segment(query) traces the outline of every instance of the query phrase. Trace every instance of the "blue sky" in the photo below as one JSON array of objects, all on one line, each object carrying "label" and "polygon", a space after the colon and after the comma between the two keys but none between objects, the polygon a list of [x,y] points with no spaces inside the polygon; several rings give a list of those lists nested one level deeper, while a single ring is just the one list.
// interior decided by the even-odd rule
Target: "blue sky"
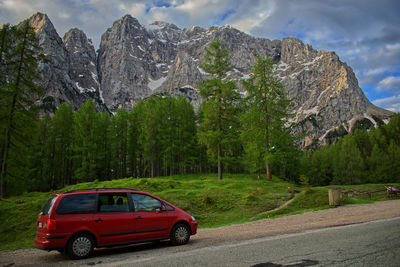
[{"label": "blue sky", "polygon": [[46,13],[52,21],[61,37],[71,28],[76,27],[82,29],[93,41],[97,50],[101,36],[112,23],[126,14],[134,16],[144,25],[160,20],[172,23],[183,29],[194,26],[207,27],[228,24],[253,36],[271,39],[281,39],[288,36],[295,36],[319,50],[334,51],[339,55],[340,59],[352,67],[359,81],[360,86],[370,101],[381,107],[400,112],[400,1],[396,0],[256,0],[156,0],[150,1],[138,0],[9,0],[0,0],[0,22],[16,23],[38,11]]}]

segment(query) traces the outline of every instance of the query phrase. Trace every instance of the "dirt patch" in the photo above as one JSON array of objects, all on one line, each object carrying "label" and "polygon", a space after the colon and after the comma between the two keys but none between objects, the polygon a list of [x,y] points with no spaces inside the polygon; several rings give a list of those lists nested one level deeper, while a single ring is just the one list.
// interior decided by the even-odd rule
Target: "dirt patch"
[{"label": "dirt patch", "polygon": [[258,216],[274,212],[282,209],[286,207],[295,200],[295,199],[298,195],[298,193],[297,193],[292,197],[294,198],[292,198],[280,206],[274,209],[263,212],[256,215],[251,218],[251,220],[252,220]]}]

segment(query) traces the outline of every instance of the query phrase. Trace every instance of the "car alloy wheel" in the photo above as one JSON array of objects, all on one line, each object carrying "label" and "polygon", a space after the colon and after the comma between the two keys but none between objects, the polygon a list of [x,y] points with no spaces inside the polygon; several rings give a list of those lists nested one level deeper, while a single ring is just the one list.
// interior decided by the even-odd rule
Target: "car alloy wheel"
[{"label": "car alloy wheel", "polygon": [[69,248],[69,253],[72,258],[77,259],[82,259],[88,257],[92,252],[94,247],[92,238],[88,235],[84,234],[80,234],[74,237],[73,237],[70,243]]},{"label": "car alloy wheel", "polygon": [[178,224],[173,228],[172,233],[171,240],[174,245],[181,245],[185,244],[189,241],[190,235],[190,233],[188,227],[184,224]]}]

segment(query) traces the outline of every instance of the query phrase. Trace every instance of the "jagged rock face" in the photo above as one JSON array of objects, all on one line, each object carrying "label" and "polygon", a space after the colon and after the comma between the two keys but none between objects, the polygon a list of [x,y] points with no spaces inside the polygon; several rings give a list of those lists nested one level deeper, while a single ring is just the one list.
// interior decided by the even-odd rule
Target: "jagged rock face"
[{"label": "jagged rock face", "polygon": [[[331,142],[328,137],[335,132],[343,129],[347,132],[352,132],[355,120],[366,118],[376,125],[379,121],[390,117],[392,113],[374,106],[370,103],[358,85],[358,82],[351,68],[340,61],[338,56],[334,52],[316,51],[309,45],[305,45],[299,40],[293,37],[282,39],[281,48],[281,58],[275,69],[275,74],[284,86],[290,99],[292,99],[292,108],[295,112],[295,116],[292,120],[296,125],[294,132],[299,135],[304,132],[307,134],[304,145],[308,146],[313,139],[318,139],[323,143]],[[333,137],[337,137],[334,133]]]},{"label": "jagged rock face", "polygon": [[127,16],[122,19],[114,23],[113,27],[103,34],[98,58],[100,81],[102,85],[103,96],[106,104],[113,112],[118,108],[129,108],[136,104],[136,101],[142,99],[150,93],[146,87],[148,76],[151,75],[147,62],[149,58],[149,54],[146,50],[149,37],[143,27],[139,24],[137,20],[129,16]]},{"label": "jagged rock face", "polygon": [[[275,58],[279,58],[280,42],[254,38],[228,26],[205,29],[194,27],[182,30],[171,24],[163,22],[155,22],[147,28],[143,27],[136,19],[128,15],[115,22],[112,27],[103,34],[98,57],[99,75],[105,103],[113,112],[118,108],[124,108],[129,109],[139,101],[152,94],[181,94],[180,88],[191,88],[196,90],[198,83],[203,80],[205,74],[198,65],[203,61],[204,49],[212,40],[221,40],[231,52],[232,62],[235,66],[234,71],[229,76],[234,79],[246,78],[249,73],[249,66],[255,62],[256,55],[267,54]],[[197,109],[200,103],[199,97],[188,97],[197,100],[193,103]],[[192,90],[188,90],[192,95]]]},{"label": "jagged rock face", "polygon": [[[163,92],[167,92],[172,95],[177,89],[185,87],[190,87],[194,84],[195,85],[202,81],[202,75],[198,67],[197,61],[183,50],[178,53],[174,62],[170,68],[166,77],[166,81],[162,85],[158,91]],[[196,106],[200,104],[201,103],[196,103]]]},{"label": "jagged rock face", "polygon": [[231,60],[235,67],[228,75],[231,79],[237,80],[237,90],[243,93],[243,89],[239,80],[249,77],[251,67],[255,62],[258,55],[269,55],[276,63],[274,73],[284,86],[287,95],[292,101],[292,110],[295,116],[289,120],[294,124],[293,133],[306,135],[303,146],[307,146],[317,139],[323,143],[328,143],[346,133],[352,131],[356,122],[368,120],[371,125],[376,125],[390,118],[394,113],[376,107],[370,103],[363,93],[351,68],[341,61],[334,52],[317,51],[293,37],[286,38],[281,41],[252,37],[229,26],[205,28],[195,27],[182,30],[172,24],[158,21],[144,28],[135,18],[127,15],[115,22],[103,35],[96,60],[93,46],[82,31],[73,29],[66,33],[62,41],[45,15],[37,14],[31,18],[31,24],[36,28],[45,53],[51,55],[50,63],[41,64],[41,71],[45,79],[46,97],[43,102],[49,98],[55,108],[62,102],[71,102],[76,109],[89,98],[94,98],[99,111],[107,109],[112,112],[119,108],[131,109],[138,101],[157,94],[164,95],[183,96],[195,106],[196,110],[200,106],[201,98],[198,94],[198,83],[208,76],[199,66],[203,60],[205,48],[211,41],[219,40],[230,50]]},{"label": "jagged rock face", "polygon": [[182,31],[178,29],[175,25],[157,22],[152,25],[153,30],[147,30],[134,18],[128,15],[113,23],[113,27],[107,30],[102,37],[98,58],[99,73],[104,99],[107,106],[113,111],[119,108],[131,109],[137,102],[148,96],[165,81],[169,68],[174,61],[177,53],[175,45],[181,38]]},{"label": "jagged rock face", "polygon": [[69,76],[81,93],[90,92],[95,93],[93,92],[99,91],[99,85],[96,64],[96,55],[95,50],[91,42],[81,30],[75,28],[70,30],[65,34],[63,38],[63,42],[67,50],[70,64],[70,69]]},{"label": "jagged rock face", "polygon": [[[80,38],[72,38],[74,30],[70,31],[68,36],[64,38],[68,41],[68,50],[67,48],[57,33],[53,25],[46,14],[36,13],[29,20],[31,26],[35,29],[44,53],[47,57],[47,61],[39,64],[39,70],[43,79],[41,86],[44,88],[45,94],[43,98],[41,107],[43,112],[48,113],[54,113],[57,107],[65,102],[70,103],[76,110],[89,99],[93,99],[98,110],[105,111],[106,107],[100,100],[98,92],[98,86],[94,88],[84,89],[74,74],[85,67],[80,64],[85,62],[85,58],[79,59],[70,48],[82,46],[81,53],[90,55],[95,58],[93,46],[88,46],[86,37],[81,31]],[[97,71],[95,71],[93,76],[97,76]],[[74,41],[79,41],[75,46]]]}]

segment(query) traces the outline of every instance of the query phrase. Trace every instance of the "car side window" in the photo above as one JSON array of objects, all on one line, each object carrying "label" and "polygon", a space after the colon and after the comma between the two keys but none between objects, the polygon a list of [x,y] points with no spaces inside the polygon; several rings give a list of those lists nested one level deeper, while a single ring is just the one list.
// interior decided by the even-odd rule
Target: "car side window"
[{"label": "car side window", "polygon": [[106,213],[113,212],[129,212],[129,205],[127,195],[126,193],[99,193],[97,209],[97,211],[103,213],[108,212]]},{"label": "car side window", "polygon": [[164,206],[165,204],[166,210],[167,211],[174,211],[175,209],[171,206],[165,203]]},{"label": "car side window", "polygon": [[95,207],[96,195],[95,193],[91,193],[87,194],[80,194],[68,195],[62,198],[59,204],[58,205],[56,213],[59,214],[84,214],[91,213],[95,211]]},{"label": "car side window", "polygon": [[146,212],[155,211],[159,210],[162,206],[162,202],[150,196],[143,194],[131,193],[132,200],[135,208],[135,211],[140,212]]}]

